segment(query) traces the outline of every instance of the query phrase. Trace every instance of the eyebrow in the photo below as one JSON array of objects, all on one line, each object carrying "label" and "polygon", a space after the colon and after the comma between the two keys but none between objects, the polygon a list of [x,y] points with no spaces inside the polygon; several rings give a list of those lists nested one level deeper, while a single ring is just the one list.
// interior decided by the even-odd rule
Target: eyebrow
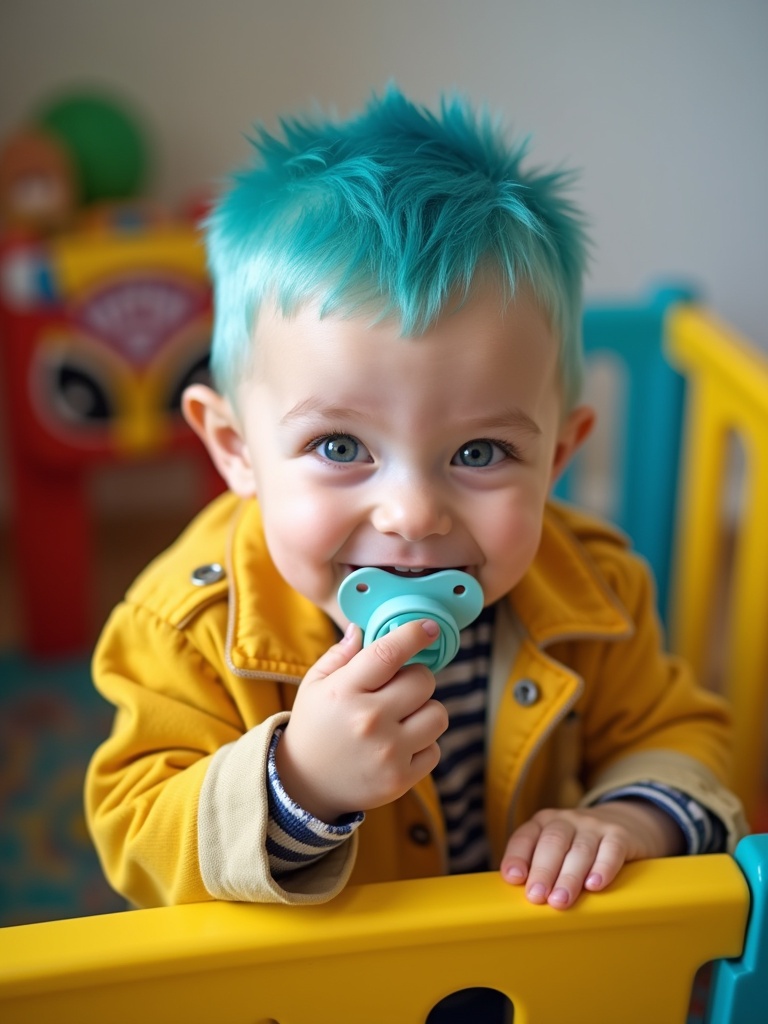
[{"label": "eyebrow", "polygon": [[[319,397],[310,397],[299,402],[286,413],[280,421],[281,425],[287,425],[318,415],[343,423],[352,419],[364,421],[370,417],[367,412],[343,406],[325,404]],[[467,421],[466,426],[467,430],[481,433],[486,430],[494,431],[502,428],[536,437],[541,435],[541,429],[528,413],[516,405],[495,416],[485,416]]]},{"label": "eyebrow", "polygon": [[364,420],[369,418],[368,414],[360,410],[354,410],[349,407],[327,404],[317,397],[310,397],[299,402],[290,409],[280,420],[280,425],[287,425],[319,415],[325,418],[343,422],[351,419]]},{"label": "eyebrow", "polygon": [[510,429],[515,432],[538,436],[542,433],[541,429],[532,417],[521,408],[514,406],[495,416],[486,416],[468,421],[467,427],[481,431],[485,429],[492,430],[502,428]]}]

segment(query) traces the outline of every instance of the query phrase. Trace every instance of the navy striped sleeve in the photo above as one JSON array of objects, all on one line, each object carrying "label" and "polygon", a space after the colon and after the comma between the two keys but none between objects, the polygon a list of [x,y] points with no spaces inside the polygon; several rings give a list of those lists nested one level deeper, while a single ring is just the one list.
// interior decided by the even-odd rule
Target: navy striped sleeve
[{"label": "navy striped sleeve", "polygon": [[618,788],[602,796],[597,802],[601,803],[629,798],[647,800],[670,815],[682,831],[686,841],[687,854],[720,853],[726,851],[727,835],[725,827],[719,818],[688,795],[673,787],[656,782],[644,781]]},{"label": "navy striped sleeve", "polygon": [[343,817],[337,825],[330,825],[316,818],[302,808],[286,793],[279,778],[274,755],[284,729],[277,728],[272,738],[267,764],[268,818],[266,845],[272,877],[276,880],[315,862],[350,837],[364,819],[363,812]]}]

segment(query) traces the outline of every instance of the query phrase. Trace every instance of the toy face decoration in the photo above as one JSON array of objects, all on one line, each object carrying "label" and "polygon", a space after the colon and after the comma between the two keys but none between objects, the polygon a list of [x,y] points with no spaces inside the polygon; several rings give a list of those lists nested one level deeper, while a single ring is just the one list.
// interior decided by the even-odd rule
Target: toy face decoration
[{"label": "toy face decoration", "polygon": [[69,305],[66,324],[52,324],[41,332],[31,371],[32,398],[40,420],[70,443],[86,447],[107,445],[129,456],[164,446],[178,416],[183,389],[193,381],[206,379],[210,330],[205,289],[195,289],[170,275],[154,274],[147,277],[124,275],[79,297]]},{"label": "toy face decoration", "polygon": [[7,247],[0,256],[0,279],[9,332],[9,373],[16,382],[14,392],[24,445],[46,459],[78,463],[110,456],[133,459],[174,447],[195,445],[180,415],[181,394],[190,383],[207,379],[211,324],[211,295],[198,238],[191,230],[148,230],[136,235],[72,232],[43,241],[21,241]]}]

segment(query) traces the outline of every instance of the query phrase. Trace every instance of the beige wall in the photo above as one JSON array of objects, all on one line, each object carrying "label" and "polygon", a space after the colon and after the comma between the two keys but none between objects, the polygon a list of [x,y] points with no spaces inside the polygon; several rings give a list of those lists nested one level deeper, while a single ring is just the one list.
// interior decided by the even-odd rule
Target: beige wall
[{"label": "beige wall", "polygon": [[392,77],[417,98],[432,103],[442,88],[457,88],[501,111],[518,129],[535,134],[535,156],[543,161],[566,161],[584,168],[579,197],[593,220],[596,249],[588,292],[599,295],[636,293],[651,278],[670,271],[687,274],[703,285],[716,308],[740,329],[768,348],[768,203],[765,176],[768,165],[768,60],[768,4],[761,0],[353,0],[0,0],[0,138],[57,89],[85,83],[114,87],[136,105],[151,136],[155,163],[152,193],[171,204],[219,177],[248,153],[243,136],[257,118],[273,124],[278,113],[317,100],[347,113]]}]

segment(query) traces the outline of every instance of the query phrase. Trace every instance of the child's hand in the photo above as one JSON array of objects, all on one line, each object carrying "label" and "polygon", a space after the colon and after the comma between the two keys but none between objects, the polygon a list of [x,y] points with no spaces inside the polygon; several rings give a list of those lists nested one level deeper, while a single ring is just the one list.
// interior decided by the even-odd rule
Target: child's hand
[{"label": "child's hand", "polygon": [[529,902],[565,909],[572,905],[581,890],[600,891],[612,882],[625,862],[674,855],[684,851],[683,834],[670,816],[650,803],[640,800],[618,800],[589,808],[566,810],[541,810],[513,833],[508,842],[501,866],[502,876],[512,884],[525,884]]},{"label": "child's hand", "polygon": [[446,709],[432,698],[436,679],[426,666],[419,664],[404,666],[411,657],[434,641],[440,630],[431,620],[410,621],[361,650],[360,629],[351,626],[343,640],[331,648],[306,675],[298,690],[290,720],[276,748],[276,764],[284,789],[301,807],[329,824],[344,814],[371,809],[397,799],[436,766],[441,755],[436,741],[449,725]]}]

